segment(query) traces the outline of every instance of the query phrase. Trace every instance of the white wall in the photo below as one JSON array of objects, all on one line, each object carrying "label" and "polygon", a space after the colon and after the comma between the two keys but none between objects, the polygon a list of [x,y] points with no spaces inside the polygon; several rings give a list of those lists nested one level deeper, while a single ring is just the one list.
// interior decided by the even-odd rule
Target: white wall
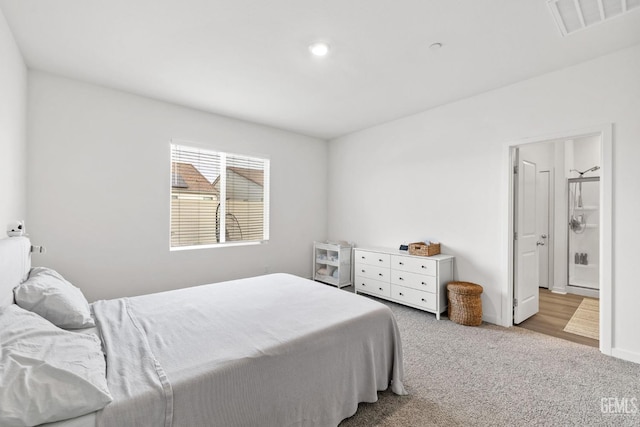
[{"label": "white wall", "polygon": [[[570,169],[584,171],[596,166],[600,166],[600,156],[601,150],[600,137],[586,137],[574,140],[566,141],[566,161],[570,166],[565,172],[565,178],[576,178],[580,175],[575,172],[570,172]],[[589,177],[600,176],[600,170],[588,172],[582,176]]]},{"label": "white wall", "polygon": [[10,221],[26,218],[26,190],[27,186],[26,145],[26,111],[27,89],[27,69],[2,12],[0,10],[0,237],[6,237],[5,228]]},{"label": "white wall", "polygon": [[476,282],[484,286],[483,305],[486,320],[507,325],[511,320],[502,318],[503,304],[508,304],[508,238],[505,226],[508,216],[508,145],[529,138],[585,128],[614,122],[613,170],[613,253],[614,259],[613,308],[614,318],[613,349],[615,355],[640,362],[640,337],[633,327],[640,323],[638,273],[635,260],[637,244],[640,239],[640,194],[637,190],[638,177],[636,164],[640,154],[640,45],[595,60],[443,106],[331,141],[329,147],[329,237],[354,241],[361,245],[396,246],[403,241],[417,240],[427,236],[437,237],[443,243],[443,251],[456,255],[456,275],[458,279]]},{"label": "white wall", "polygon": [[537,171],[549,171],[553,170],[555,164],[554,161],[554,143],[550,142],[544,142],[540,143],[536,143],[523,145],[519,147],[520,154],[521,158],[526,159],[535,163],[537,167]]},{"label": "white wall", "polygon": [[[46,246],[48,254],[34,256],[34,264],[54,267],[81,288],[89,300],[139,294],[261,274],[267,269],[271,272],[289,272],[310,278],[312,241],[326,238],[327,142],[321,140],[197,111],[158,101],[38,72],[29,72],[29,155],[28,221],[32,242]],[[265,245],[169,252],[169,238],[170,142],[172,138],[193,141],[205,146],[243,154],[266,155],[271,159],[271,240]]]}]

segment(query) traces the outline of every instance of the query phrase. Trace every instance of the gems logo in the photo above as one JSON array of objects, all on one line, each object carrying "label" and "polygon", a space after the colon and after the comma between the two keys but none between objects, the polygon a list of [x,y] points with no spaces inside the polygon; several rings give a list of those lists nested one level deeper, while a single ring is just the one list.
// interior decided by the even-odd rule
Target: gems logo
[{"label": "gems logo", "polygon": [[605,414],[631,414],[636,415],[638,412],[638,399],[635,397],[624,397],[620,398],[616,397],[602,397],[600,404],[601,408],[601,412]]}]

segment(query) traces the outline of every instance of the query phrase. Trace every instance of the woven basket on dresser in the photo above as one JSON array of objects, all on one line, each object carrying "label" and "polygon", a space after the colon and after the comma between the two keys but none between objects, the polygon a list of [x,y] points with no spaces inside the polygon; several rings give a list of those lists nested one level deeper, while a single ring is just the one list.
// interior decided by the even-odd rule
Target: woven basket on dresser
[{"label": "woven basket on dresser", "polygon": [[410,243],[408,250],[410,255],[427,256],[431,256],[439,254],[441,249],[440,243],[434,243],[426,244],[423,242],[418,242],[414,243]]},{"label": "woven basket on dresser", "polygon": [[451,282],[447,284],[448,296],[448,316],[451,321],[462,325],[473,326],[479,326],[482,322],[482,303],[480,295],[483,291],[482,286],[468,282]]}]

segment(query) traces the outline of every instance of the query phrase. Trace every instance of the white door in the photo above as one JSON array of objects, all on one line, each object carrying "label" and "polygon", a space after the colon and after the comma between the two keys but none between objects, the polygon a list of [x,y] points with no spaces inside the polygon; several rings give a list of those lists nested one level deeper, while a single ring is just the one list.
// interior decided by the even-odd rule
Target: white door
[{"label": "white door", "polygon": [[549,288],[550,277],[549,270],[550,266],[549,249],[549,223],[550,213],[549,209],[550,181],[550,171],[540,171],[537,175],[537,181],[536,185],[537,195],[537,232],[539,235],[539,240],[542,244],[538,245],[539,257],[539,287]]},{"label": "white door", "polygon": [[514,271],[514,323],[518,324],[537,313],[539,308],[538,269],[538,240],[536,214],[536,186],[537,168],[536,163],[521,158],[517,149],[516,154],[517,159],[515,216],[516,220],[515,229],[516,234],[514,244],[516,252],[516,265]]}]

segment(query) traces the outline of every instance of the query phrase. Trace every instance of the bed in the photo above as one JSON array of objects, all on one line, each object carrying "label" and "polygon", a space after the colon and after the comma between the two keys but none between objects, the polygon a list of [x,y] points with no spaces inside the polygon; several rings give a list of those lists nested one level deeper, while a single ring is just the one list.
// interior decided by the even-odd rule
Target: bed
[{"label": "bed", "polygon": [[[404,395],[401,340],[395,319],[388,307],[370,299],[287,274],[268,275],[135,297],[95,302],[90,306],[97,327],[72,332],[98,336],[106,359],[106,379],[112,400],[102,410],[50,424],[57,427],[123,426],[334,426],[355,413],[359,402],[376,402],[378,391],[389,388],[398,395]],[[13,303],[13,288],[27,278],[30,268],[28,238],[0,239],[0,319]]]}]

